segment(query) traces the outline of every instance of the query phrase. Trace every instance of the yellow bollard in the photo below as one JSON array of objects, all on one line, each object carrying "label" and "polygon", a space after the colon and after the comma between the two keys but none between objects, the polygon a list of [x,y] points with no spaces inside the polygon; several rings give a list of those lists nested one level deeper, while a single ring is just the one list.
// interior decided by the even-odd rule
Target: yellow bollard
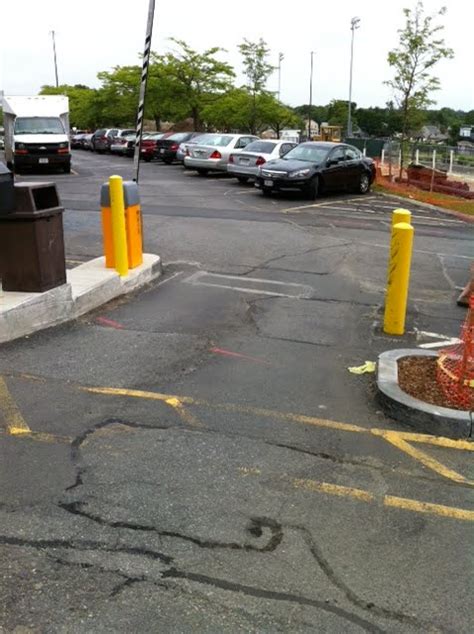
[{"label": "yellow bollard", "polygon": [[123,190],[123,182],[122,177],[113,175],[109,179],[110,199],[112,222],[112,228],[114,251],[114,256],[115,268],[121,277],[128,274],[128,262],[127,243],[125,223],[124,197]]},{"label": "yellow bollard", "polygon": [[392,216],[392,227],[399,223],[406,223],[411,224],[411,212],[408,210],[402,208],[398,208],[393,211]]},{"label": "yellow bollard", "polygon": [[413,243],[414,229],[410,224],[403,222],[392,226],[392,234],[385,305],[384,324],[384,333],[392,335],[404,335],[411,261]]}]

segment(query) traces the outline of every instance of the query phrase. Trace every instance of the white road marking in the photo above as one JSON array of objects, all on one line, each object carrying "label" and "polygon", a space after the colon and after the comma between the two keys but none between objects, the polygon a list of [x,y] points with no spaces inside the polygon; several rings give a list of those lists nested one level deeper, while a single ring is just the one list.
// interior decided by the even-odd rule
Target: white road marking
[{"label": "white road marking", "polygon": [[428,349],[434,349],[436,348],[454,345],[461,343],[461,340],[456,337],[452,337],[446,336],[442,334],[428,331],[421,331],[415,328],[416,338],[418,339],[427,338],[434,339],[438,339],[439,341],[430,342],[418,345],[419,348]]},{"label": "white road marking", "polygon": [[[450,258],[459,259],[473,260],[474,257],[461,255],[441,253],[424,250],[414,248],[416,249],[413,250],[417,253],[446,257]],[[362,242],[358,244],[360,244],[363,246],[374,247],[386,249],[390,249],[390,244],[385,245],[373,243],[366,243]]]},{"label": "white road marking", "polygon": [[[210,273],[203,271],[198,271],[182,281],[193,285],[222,288],[235,291],[253,294],[291,298],[299,298],[310,297],[314,291],[310,286],[295,283],[270,280],[263,278],[256,278]],[[273,290],[263,290],[256,288],[245,286],[246,283],[260,284],[269,287],[274,286],[278,288],[295,289],[294,293],[290,292],[279,292],[277,289]],[[238,284],[234,284],[234,282],[238,281]],[[297,288],[301,292],[296,292]]]},{"label": "white road marking", "polygon": [[452,338],[444,341],[434,342],[427,343],[418,345],[419,348],[428,349],[433,349],[447,346],[455,345],[461,343],[461,340],[455,337]]}]

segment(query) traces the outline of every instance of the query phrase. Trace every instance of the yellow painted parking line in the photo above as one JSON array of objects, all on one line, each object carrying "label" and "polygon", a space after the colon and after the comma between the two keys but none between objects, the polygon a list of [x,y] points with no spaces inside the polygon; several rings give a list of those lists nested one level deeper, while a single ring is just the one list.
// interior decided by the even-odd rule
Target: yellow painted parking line
[{"label": "yellow painted parking line", "polygon": [[[19,434],[13,434],[17,439],[20,435],[22,439],[29,438],[35,441],[53,444],[71,444],[74,437],[52,434],[44,432],[38,432],[30,430],[31,431],[26,431]],[[0,435],[12,435],[9,431],[0,429]]]},{"label": "yellow painted parking line", "polygon": [[368,434],[378,437],[389,443],[441,477],[463,485],[474,486],[474,482],[443,464],[423,451],[415,447],[411,443],[430,445],[464,451],[474,451],[474,442],[416,433],[377,428],[372,428],[299,414],[282,412],[264,408],[226,403],[215,403],[202,399],[186,396],[125,388],[105,387],[79,386],[80,390],[90,393],[112,396],[156,400],[168,405],[174,409],[184,422],[195,427],[201,427],[205,426],[185,406],[200,406],[212,409],[251,415],[255,417],[262,417],[345,432]]},{"label": "yellow painted parking line", "polygon": [[[386,495],[381,498],[382,507],[388,507],[420,513],[430,514],[438,517],[469,521],[474,521],[474,511],[466,509],[431,503],[408,498]],[[369,503],[378,503],[377,496],[366,490],[352,488],[325,482],[302,479],[293,479],[292,483],[295,488],[346,498],[350,498]]]},{"label": "yellow painted parking line", "polygon": [[421,513],[425,513],[435,515],[439,517],[446,517],[459,520],[474,521],[474,511],[460,508],[431,503],[424,502],[416,500],[398,497],[386,495],[383,501],[384,506],[402,509]]},{"label": "yellow painted parking line", "polygon": [[167,404],[172,405],[174,398],[181,403],[192,404],[196,404],[196,400],[190,397],[179,396],[155,392],[130,389],[107,387],[91,387],[83,386],[79,388],[86,392],[109,395],[121,396],[156,400],[164,402],[170,401]]},{"label": "yellow painted parking line", "polygon": [[417,448],[411,445],[399,436],[397,432],[387,431],[381,435],[385,440],[420,462],[426,467],[437,473],[441,476],[459,483],[467,484],[474,487],[474,483],[455,471],[447,467],[434,458]]},{"label": "yellow painted parking line", "polygon": [[330,483],[314,481],[315,480],[298,479],[294,479],[293,484],[295,488],[302,488],[310,491],[328,493],[328,494],[343,497],[350,497],[362,501],[369,502],[373,502],[374,498],[373,494],[361,489],[343,486]]},{"label": "yellow painted parking line", "polygon": [[202,423],[190,412],[186,409],[181,401],[177,397],[173,397],[165,400],[164,402],[172,407],[178,414],[184,422],[194,427],[203,427]]},{"label": "yellow painted parking line", "polygon": [[5,381],[1,376],[0,379],[0,414],[3,419],[6,430],[11,435],[17,435],[30,433],[30,429],[23,417],[19,409],[9,391]]}]

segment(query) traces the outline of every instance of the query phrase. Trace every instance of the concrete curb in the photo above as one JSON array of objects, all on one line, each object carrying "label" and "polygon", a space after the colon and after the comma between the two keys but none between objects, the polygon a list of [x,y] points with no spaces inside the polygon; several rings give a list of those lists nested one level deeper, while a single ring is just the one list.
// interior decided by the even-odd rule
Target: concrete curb
[{"label": "concrete curb", "polygon": [[378,190],[373,193],[379,194],[386,197],[391,197],[406,203],[419,207],[423,207],[431,209],[447,215],[452,216],[469,223],[474,223],[474,216],[469,215],[453,210],[451,210],[420,201],[393,194],[388,191],[382,191]]},{"label": "concrete curb", "polygon": [[152,254],[143,254],[143,265],[129,271],[128,275],[122,278],[113,269],[106,269],[104,257],[93,259],[67,272],[67,283],[43,293],[22,293],[10,292],[0,293],[0,343],[13,340],[32,333],[76,318],[120,296],[131,292],[137,289],[160,276],[162,269],[160,256]]},{"label": "concrete curb", "polygon": [[473,424],[472,413],[441,407],[427,403],[409,395],[400,388],[398,382],[398,359],[409,356],[418,356],[437,357],[437,352],[429,350],[413,349],[399,349],[385,352],[379,355],[377,368],[377,383],[379,399],[385,410],[391,417],[424,433],[446,436],[452,438],[471,438]]}]

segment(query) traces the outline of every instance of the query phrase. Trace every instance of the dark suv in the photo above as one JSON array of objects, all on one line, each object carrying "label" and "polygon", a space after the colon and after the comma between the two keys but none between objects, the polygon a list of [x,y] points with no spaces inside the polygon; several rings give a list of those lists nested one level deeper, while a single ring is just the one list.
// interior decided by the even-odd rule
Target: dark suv
[{"label": "dark suv", "polygon": [[112,140],[118,133],[119,129],[116,128],[112,129],[100,129],[96,130],[92,136],[91,141],[91,150],[100,153],[104,152],[109,151]]}]

